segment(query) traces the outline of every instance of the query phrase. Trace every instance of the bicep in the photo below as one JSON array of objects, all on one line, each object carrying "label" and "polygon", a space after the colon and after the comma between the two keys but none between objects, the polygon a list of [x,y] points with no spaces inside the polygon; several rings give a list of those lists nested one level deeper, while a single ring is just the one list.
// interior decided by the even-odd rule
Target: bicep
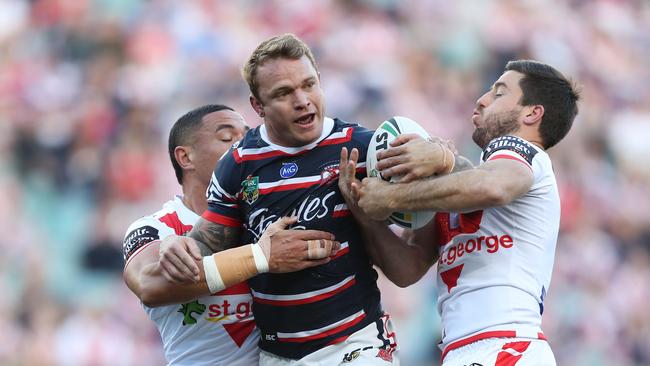
[{"label": "bicep", "polygon": [[142,277],[143,270],[148,266],[156,265],[158,261],[158,256],[159,240],[157,240],[149,243],[129,258],[125,265],[123,276],[128,288],[137,294],[143,286],[144,279]]},{"label": "bicep", "polygon": [[520,197],[530,189],[533,183],[534,179],[532,168],[524,162],[508,159],[498,159],[488,161],[476,168],[486,172],[486,178],[483,183],[488,190],[492,190],[504,200],[504,204],[510,202],[515,199]]},{"label": "bicep", "polygon": [[224,250],[236,247],[240,245],[241,227],[234,227],[212,222],[201,217],[188,235],[197,241],[202,254],[209,249],[211,253],[215,253]]}]

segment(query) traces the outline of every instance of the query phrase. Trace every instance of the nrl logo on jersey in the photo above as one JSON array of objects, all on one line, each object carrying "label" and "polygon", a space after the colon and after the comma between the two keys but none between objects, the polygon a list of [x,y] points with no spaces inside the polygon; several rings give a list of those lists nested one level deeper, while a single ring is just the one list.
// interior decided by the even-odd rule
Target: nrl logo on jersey
[{"label": "nrl logo on jersey", "polygon": [[253,176],[249,175],[241,184],[242,188],[242,199],[249,204],[251,204],[256,201],[259,197],[259,176]]}]

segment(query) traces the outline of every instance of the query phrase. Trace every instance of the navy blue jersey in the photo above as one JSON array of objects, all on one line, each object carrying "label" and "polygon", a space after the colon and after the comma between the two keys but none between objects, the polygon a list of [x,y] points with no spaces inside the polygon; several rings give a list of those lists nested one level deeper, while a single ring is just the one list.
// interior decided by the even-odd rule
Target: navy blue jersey
[{"label": "navy blue jersey", "polygon": [[349,335],[375,321],[382,315],[379,291],[376,284],[377,277],[364,246],[360,229],[347,207],[338,187],[338,170],[341,147],[358,148],[360,155],[357,174],[365,177],[365,158],[367,147],[373,132],[358,125],[325,118],[322,134],[316,142],[300,148],[282,147],[271,143],[263,125],[252,130],[221,159],[207,192],[209,207],[203,216],[207,220],[224,225],[242,227],[241,245],[256,242],[266,227],[281,217],[290,215],[299,217],[293,229],[312,229],[332,232],[343,247],[329,263],[297,272],[281,274],[261,274],[248,281],[254,300],[253,311],[261,334],[260,349],[287,358],[298,359],[323,347],[345,340]]}]

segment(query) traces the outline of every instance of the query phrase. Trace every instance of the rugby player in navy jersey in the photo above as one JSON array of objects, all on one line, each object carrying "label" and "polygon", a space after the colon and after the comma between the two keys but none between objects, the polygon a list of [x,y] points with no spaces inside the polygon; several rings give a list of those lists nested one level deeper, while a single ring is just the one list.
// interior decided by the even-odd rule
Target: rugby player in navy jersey
[{"label": "rugby player in navy jersey", "polygon": [[[386,226],[380,221],[361,226],[346,203],[347,192],[341,192],[338,182],[341,151],[352,151],[358,163],[358,174],[365,175],[365,154],[373,132],[356,124],[325,117],[323,96],[317,65],[307,45],[291,34],[269,38],[258,46],[244,65],[243,75],[251,91],[250,104],[265,123],[251,131],[220,160],[208,191],[208,207],[187,238],[179,237],[164,248],[161,260],[173,267],[180,263],[194,270],[193,263],[182,258],[187,247],[198,241],[217,251],[234,248],[257,240],[265,228],[273,221],[288,215],[296,217],[297,221],[292,228],[297,230],[325,230],[331,232],[341,244],[339,251],[323,264],[292,273],[261,273],[248,281],[253,298],[254,315],[260,331],[260,365],[337,365],[353,361],[361,365],[398,365],[396,340],[388,316],[381,307],[376,273],[365,244],[377,239],[373,232],[374,226]],[[182,271],[168,274],[176,281],[187,282],[191,278]],[[402,240],[389,231],[385,240]]]}]

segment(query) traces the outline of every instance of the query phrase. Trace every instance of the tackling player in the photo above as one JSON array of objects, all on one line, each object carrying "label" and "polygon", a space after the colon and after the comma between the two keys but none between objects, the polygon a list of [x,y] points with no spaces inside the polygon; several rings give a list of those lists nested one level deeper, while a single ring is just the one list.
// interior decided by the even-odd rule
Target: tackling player
[{"label": "tackling player", "polygon": [[[372,219],[383,220],[396,210],[434,210],[438,212],[431,224],[415,232],[409,247],[390,241],[379,242],[374,252],[389,278],[404,285],[416,282],[425,272],[431,262],[438,259],[438,309],[441,314],[443,329],[443,366],[478,364],[485,365],[555,365],[555,359],[541,329],[544,298],[549,288],[560,219],[560,200],[551,162],[545,150],[557,144],[568,132],[578,111],[577,104],[579,96],[569,80],[549,65],[533,61],[511,61],[506,66],[506,70],[487,93],[479,98],[472,119],[474,126],[473,141],[483,149],[480,166],[435,179],[393,184],[372,177],[359,182],[350,177],[349,183],[361,209]],[[416,139],[405,138],[395,143],[396,148],[382,153],[378,165],[384,176],[412,172],[405,164],[415,162],[413,153],[405,147],[417,143],[422,150],[426,145]]]},{"label": "tackling player", "polygon": [[[218,158],[224,154],[233,143],[241,139],[248,128],[240,115],[225,105],[206,105],[185,114],[172,127],[169,137],[169,154],[178,181],[182,186],[183,194],[164,204],[163,208],[157,212],[139,219],[128,228],[123,247],[125,261],[124,278],[128,286],[142,302],[146,313],[156,325],[161,335],[168,365],[257,365],[259,354],[257,343],[259,334],[253,321],[251,296],[244,280],[268,269],[279,271],[298,269],[322,263],[327,260],[303,260],[310,241],[330,247],[331,234],[317,231],[305,232],[281,230],[296,220],[284,218],[270,226],[256,244],[206,257],[209,261],[197,263],[196,272],[190,272],[196,281],[190,285],[175,284],[166,280],[159,261],[160,240],[173,234],[182,235],[191,229],[207,206],[205,193]],[[198,247],[192,247],[187,255],[202,260]],[[332,254],[329,250],[322,250],[321,257]],[[201,248],[203,253],[212,253],[208,248]],[[334,242],[334,253],[337,246]]]}]

